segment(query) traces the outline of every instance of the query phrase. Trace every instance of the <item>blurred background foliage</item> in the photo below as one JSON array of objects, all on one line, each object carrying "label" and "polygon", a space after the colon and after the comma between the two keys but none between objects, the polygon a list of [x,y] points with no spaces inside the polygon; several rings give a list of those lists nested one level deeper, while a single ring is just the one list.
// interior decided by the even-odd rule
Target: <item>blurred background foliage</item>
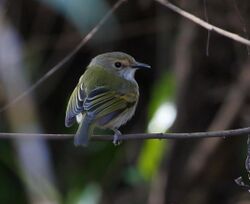
[{"label": "blurred background foliage", "polygon": [[[245,46],[211,32],[209,39],[207,31],[180,17],[152,0],[129,0],[118,9],[83,48],[65,65],[31,94],[21,101],[0,114],[0,132],[75,133],[77,126],[68,129],[64,127],[65,108],[69,97],[80,76],[91,59],[98,54],[110,51],[122,51],[130,54],[140,61],[151,65],[153,70],[138,72],[136,77],[140,87],[140,99],[135,116],[120,130],[124,133],[155,132],[173,131],[178,132],[205,131],[249,126],[250,120],[249,92],[250,80],[250,68],[248,50]],[[159,140],[137,141],[127,141],[118,147],[114,147],[111,142],[91,142],[87,148],[75,148],[72,139],[55,140],[31,139],[0,140],[0,203],[31,204],[51,203],[76,204],[146,203],[151,204],[190,203],[194,204],[223,203],[250,203],[250,195],[234,183],[234,179],[241,175],[245,178],[244,161],[246,154],[246,138],[239,138],[167,141]],[[110,9],[116,0],[1,0],[0,5],[0,105],[3,106],[25,90],[67,55]],[[213,24],[248,38],[250,2],[246,0],[201,1],[195,0],[191,1],[175,0],[174,3],[203,19],[206,7],[209,22]],[[99,135],[107,132],[96,130]]]}]

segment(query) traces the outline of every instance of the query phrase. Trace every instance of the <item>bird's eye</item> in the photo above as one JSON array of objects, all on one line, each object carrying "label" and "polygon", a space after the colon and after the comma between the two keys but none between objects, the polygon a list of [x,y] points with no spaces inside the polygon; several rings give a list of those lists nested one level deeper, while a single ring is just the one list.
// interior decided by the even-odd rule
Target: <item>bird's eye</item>
[{"label": "bird's eye", "polygon": [[114,64],[116,68],[120,68],[122,65],[122,63],[120,62],[115,62],[115,64]]}]

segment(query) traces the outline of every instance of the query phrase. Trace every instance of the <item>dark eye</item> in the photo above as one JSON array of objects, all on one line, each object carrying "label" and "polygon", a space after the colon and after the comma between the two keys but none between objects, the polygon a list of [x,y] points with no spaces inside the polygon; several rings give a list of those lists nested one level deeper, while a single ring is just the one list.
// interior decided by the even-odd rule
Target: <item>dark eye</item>
[{"label": "dark eye", "polygon": [[115,64],[114,64],[116,68],[120,68],[122,65],[122,63],[120,62],[115,62]]}]

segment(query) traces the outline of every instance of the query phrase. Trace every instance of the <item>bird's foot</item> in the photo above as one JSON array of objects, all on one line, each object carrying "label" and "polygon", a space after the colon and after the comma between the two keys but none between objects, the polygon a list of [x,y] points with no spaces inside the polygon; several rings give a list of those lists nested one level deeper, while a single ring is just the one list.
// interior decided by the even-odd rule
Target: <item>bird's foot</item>
[{"label": "bird's foot", "polygon": [[115,129],[113,130],[115,134],[114,133],[113,140],[113,144],[116,146],[120,145],[122,142],[119,138],[120,138],[122,134],[121,133],[119,130]]}]

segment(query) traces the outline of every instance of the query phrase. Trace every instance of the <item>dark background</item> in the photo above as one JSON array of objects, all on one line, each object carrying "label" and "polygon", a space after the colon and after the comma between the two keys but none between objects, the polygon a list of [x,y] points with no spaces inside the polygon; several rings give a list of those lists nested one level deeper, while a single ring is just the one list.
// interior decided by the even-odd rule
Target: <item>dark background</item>
[{"label": "dark background", "polygon": [[[120,129],[124,133],[140,133],[147,132],[149,123],[162,104],[170,104],[178,114],[169,132],[188,132],[230,129],[249,126],[250,120],[249,92],[250,82],[250,68],[248,50],[246,46],[215,33],[210,33],[152,0],[129,0],[120,7],[78,53],[57,72],[26,97],[0,114],[0,132],[75,133],[77,125],[69,129],[64,127],[65,108],[69,97],[79,78],[92,58],[98,54],[110,51],[122,51],[130,54],[140,61],[151,65],[153,70],[137,72],[136,78],[140,87],[140,99],[136,113],[132,120]],[[168,204],[249,203],[249,193],[235,184],[234,180],[241,175],[247,182],[247,174],[244,168],[244,163],[246,156],[246,137],[193,140],[173,140],[125,141],[120,147],[114,147],[111,142],[93,142],[86,148],[75,148],[72,139],[4,139],[0,141],[0,203],[13,203],[18,204],[35,203],[95,204],[128,203]],[[3,106],[25,90],[65,57],[98,22],[116,1],[92,0],[36,0],[0,0],[0,105]],[[203,19],[207,11],[207,20],[212,24],[248,38],[250,12],[250,2],[246,0],[200,1],[171,1],[187,11]]]}]

